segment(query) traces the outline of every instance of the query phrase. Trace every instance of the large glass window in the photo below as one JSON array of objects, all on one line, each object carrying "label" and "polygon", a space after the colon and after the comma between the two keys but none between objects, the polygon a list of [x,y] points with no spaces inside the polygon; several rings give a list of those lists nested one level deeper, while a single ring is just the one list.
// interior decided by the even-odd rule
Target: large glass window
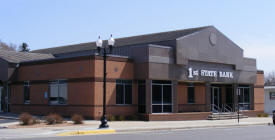
[{"label": "large glass window", "polygon": [[165,113],[172,112],[172,83],[169,81],[157,81],[153,80],[152,83],[152,113]]},{"label": "large glass window", "polygon": [[145,113],[146,111],[146,87],[145,80],[139,80],[138,83],[138,112],[141,113]]},{"label": "large glass window", "polygon": [[29,104],[30,102],[30,83],[31,82],[28,81],[24,82],[24,102],[25,104]]},{"label": "large glass window", "polygon": [[240,110],[249,110],[250,108],[250,98],[249,87],[239,87],[238,89],[239,95],[238,97]]},{"label": "large glass window", "polygon": [[186,102],[191,103],[195,103],[195,89],[193,85],[188,85],[188,90],[187,88],[188,96],[187,94],[188,98],[187,96],[188,101]]},{"label": "large glass window", "polygon": [[51,81],[50,84],[50,93],[49,100],[50,104],[66,104],[67,102],[67,84],[65,80],[54,80],[56,81]]},{"label": "large glass window", "polygon": [[116,104],[132,104],[132,80],[116,80]]}]

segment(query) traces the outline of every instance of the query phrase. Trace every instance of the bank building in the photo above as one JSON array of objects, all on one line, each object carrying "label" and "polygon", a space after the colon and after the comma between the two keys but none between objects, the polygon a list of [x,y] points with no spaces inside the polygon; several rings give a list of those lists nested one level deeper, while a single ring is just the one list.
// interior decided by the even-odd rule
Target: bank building
[{"label": "bank building", "polygon": [[[243,116],[254,116],[264,111],[264,72],[257,69],[256,59],[244,57],[242,48],[233,42],[213,26],[201,27],[121,38],[116,38],[112,53],[108,55],[106,65],[107,77],[106,82],[106,116],[115,116],[119,115],[126,116],[136,115],[145,120],[186,120],[217,119],[217,114],[229,114],[232,119],[239,108]],[[0,50],[0,81],[1,111],[16,113],[27,112],[38,115],[45,115],[55,112],[67,117],[77,113],[87,118],[98,119],[102,116],[103,92],[103,57],[98,55],[96,42],[78,44],[37,50],[28,53],[5,51]],[[104,39],[103,43],[108,42]]]}]

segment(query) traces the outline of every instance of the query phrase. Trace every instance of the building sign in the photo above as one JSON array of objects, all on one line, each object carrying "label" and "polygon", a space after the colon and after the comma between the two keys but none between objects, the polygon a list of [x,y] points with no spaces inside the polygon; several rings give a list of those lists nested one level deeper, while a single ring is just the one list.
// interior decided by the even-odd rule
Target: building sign
[{"label": "building sign", "polygon": [[228,78],[232,79],[234,78],[233,76],[233,72],[222,71],[208,70],[200,69],[202,70],[193,70],[193,68],[189,68],[188,70],[189,74],[188,73],[188,78],[194,78],[194,76],[210,77],[214,77],[215,78],[219,77],[220,78]]}]

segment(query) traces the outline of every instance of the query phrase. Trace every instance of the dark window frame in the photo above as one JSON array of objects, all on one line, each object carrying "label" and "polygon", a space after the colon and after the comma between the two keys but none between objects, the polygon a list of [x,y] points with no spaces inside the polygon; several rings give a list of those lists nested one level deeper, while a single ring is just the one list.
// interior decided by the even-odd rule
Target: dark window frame
[{"label": "dark window frame", "polygon": [[[191,84],[187,86],[187,103],[190,104],[195,104],[195,86]],[[193,92],[191,93],[190,93],[191,91],[190,92],[191,88]],[[194,95],[190,96],[190,94],[192,94]]]},{"label": "dark window frame", "polygon": [[141,113],[146,113],[146,81],[144,80],[138,80],[138,112]]},{"label": "dark window frame", "polygon": [[[250,94],[250,88],[252,87],[242,85],[238,87],[238,92],[239,96],[238,94],[238,99],[240,110],[249,110],[251,109],[250,96],[251,92]],[[247,97],[249,98],[246,98]],[[247,100],[249,101],[246,101]]]},{"label": "dark window frame", "polygon": [[24,104],[30,104],[30,81],[24,81],[24,88],[23,86],[24,92],[23,90],[24,95],[23,100]]},{"label": "dark window frame", "polygon": [[[58,80],[54,80],[49,82],[49,94],[48,99],[49,97],[48,104],[51,105],[67,105],[68,91],[68,87],[67,83],[65,79],[60,79]],[[52,97],[51,88],[52,85],[57,85],[58,87],[58,94],[57,92],[58,97]],[[59,89],[61,85],[65,85],[66,87],[66,99],[62,97]]]},{"label": "dark window frame", "polygon": [[[171,81],[154,80],[152,80],[151,87],[152,105],[151,103],[152,109],[152,113],[172,113],[173,111],[173,85]],[[170,87],[171,101],[166,103],[165,104],[163,96],[164,94],[164,87]],[[159,95],[154,93],[154,88],[156,88],[156,90],[160,90],[160,91]],[[160,101],[155,100],[158,95],[159,97],[160,97]],[[155,87],[157,87],[158,85],[159,89]],[[157,96],[154,97],[154,95],[157,95]]]},{"label": "dark window frame", "polygon": [[[116,105],[132,105],[133,103],[133,80],[127,80],[119,79],[117,80],[116,81]],[[121,97],[123,98],[119,100],[118,99],[119,96],[117,95],[122,93],[118,93],[118,86],[122,86],[122,92],[123,92]],[[126,92],[126,88],[130,88],[129,87],[132,89],[130,91],[131,93]],[[127,99],[129,98],[130,100],[128,101]],[[128,96],[128,98],[125,97]],[[118,102],[119,101],[121,102]]]},{"label": "dark window frame", "polygon": [[[270,98],[270,100],[275,100],[275,96],[275,92],[269,92]],[[272,95],[273,93],[274,95]]]}]

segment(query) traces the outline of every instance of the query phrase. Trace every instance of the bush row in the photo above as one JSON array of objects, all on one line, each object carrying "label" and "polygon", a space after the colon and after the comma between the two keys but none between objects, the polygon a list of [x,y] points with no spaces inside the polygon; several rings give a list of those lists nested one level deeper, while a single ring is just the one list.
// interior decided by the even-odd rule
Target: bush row
[{"label": "bush row", "polygon": [[[40,123],[40,120],[34,117],[28,113],[22,113],[19,117],[20,124],[23,125],[30,125]],[[45,123],[47,123],[49,125],[56,124],[60,124],[64,122],[64,121],[61,115],[54,113],[52,113],[45,117]],[[78,114],[74,114],[73,116],[72,114],[71,120],[72,120],[74,124],[83,124],[83,118],[82,116]]]},{"label": "bush row", "polygon": [[260,113],[262,114],[257,114],[258,117],[268,117],[270,115],[266,113]]}]

